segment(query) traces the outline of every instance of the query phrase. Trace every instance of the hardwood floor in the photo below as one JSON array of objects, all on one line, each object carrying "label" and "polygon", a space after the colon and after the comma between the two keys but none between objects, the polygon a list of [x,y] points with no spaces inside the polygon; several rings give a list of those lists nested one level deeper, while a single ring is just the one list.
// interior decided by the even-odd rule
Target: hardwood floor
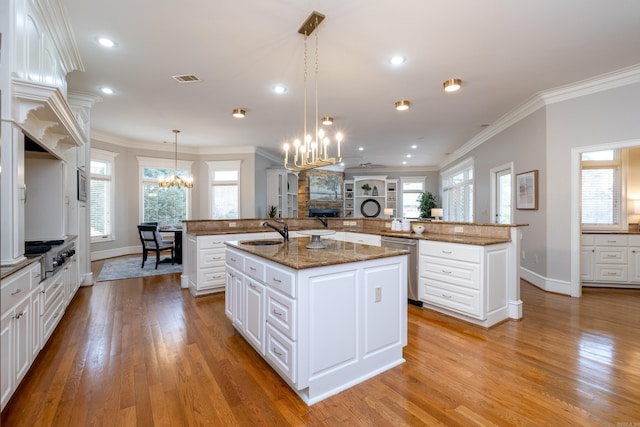
[{"label": "hardwood floor", "polygon": [[[232,327],[224,312],[224,294],[194,298],[179,286],[179,274],[98,283],[79,290],[53,335],[2,414],[3,426],[91,426],[110,425],[167,426],[172,425],[201,426],[308,425],[314,426],[489,425],[589,425],[640,426],[640,290],[586,289],[581,299],[545,293],[523,281],[524,320],[517,322],[507,322],[487,330],[429,311],[409,306],[409,343],[405,350],[406,363],[308,408]],[[93,264],[95,278],[102,263]]]}]

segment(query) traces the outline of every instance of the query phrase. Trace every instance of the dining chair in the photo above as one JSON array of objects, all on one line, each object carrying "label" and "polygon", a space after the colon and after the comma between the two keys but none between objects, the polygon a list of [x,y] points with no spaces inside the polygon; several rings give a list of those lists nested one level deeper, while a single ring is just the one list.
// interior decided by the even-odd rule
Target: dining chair
[{"label": "dining chair", "polygon": [[156,256],[156,263],[155,267],[157,270],[160,259],[160,253],[167,250],[171,250],[171,263],[174,264],[175,246],[173,241],[167,240],[163,240],[159,231],[157,225],[138,225],[138,229],[143,251],[143,255],[141,268],[143,268],[149,252],[155,252]]}]

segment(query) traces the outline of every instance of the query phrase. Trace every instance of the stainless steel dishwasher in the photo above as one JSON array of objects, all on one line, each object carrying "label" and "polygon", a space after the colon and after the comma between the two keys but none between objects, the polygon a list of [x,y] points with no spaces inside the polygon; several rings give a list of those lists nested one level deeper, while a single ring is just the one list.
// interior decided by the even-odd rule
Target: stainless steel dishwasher
[{"label": "stainless steel dishwasher", "polygon": [[381,246],[386,247],[409,250],[407,272],[407,288],[408,302],[416,306],[423,307],[423,302],[419,301],[418,288],[418,239],[402,238],[386,236],[381,236]]}]

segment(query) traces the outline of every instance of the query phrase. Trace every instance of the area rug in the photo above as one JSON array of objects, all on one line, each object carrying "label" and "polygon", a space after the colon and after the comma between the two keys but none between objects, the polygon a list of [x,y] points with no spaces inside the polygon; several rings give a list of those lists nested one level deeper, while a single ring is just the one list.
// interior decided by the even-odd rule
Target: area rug
[{"label": "area rug", "polygon": [[182,272],[182,264],[160,263],[155,270],[155,257],[150,256],[145,263],[144,268],[141,268],[142,257],[128,258],[120,258],[105,261],[101,271],[96,281],[109,281],[130,278],[151,276]]}]

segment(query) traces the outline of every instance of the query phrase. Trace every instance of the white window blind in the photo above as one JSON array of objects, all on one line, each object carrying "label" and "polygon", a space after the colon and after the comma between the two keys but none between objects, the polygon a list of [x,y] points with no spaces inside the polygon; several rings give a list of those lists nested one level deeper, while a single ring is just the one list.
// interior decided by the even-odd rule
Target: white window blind
[{"label": "white window blind", "polygon": [[209,169],[210,193],[211,203],[210,210],[212,219],[232,219],[239,218],[240,214],[240,205],[239,207],[241,161],[213,161],[207,162]]},{"label": "white window blind", "polygon": [[90,176],[90,236],[92,242],[98,242],[113,239],[113,198],[114,178],[113,174],[115,157],[119,154],[117,153],[96,149],[91,149]]},{"label": "white window blind", "polygon": [[459,222],[473,222],[473,161],[469,159],[452,168],[442,173],[443,196],[443,209],[444,219],[448,221]]},{"label": "white window blind", "polygon": [[621,197],[622,193],[621,182],[621,163],[618,153],[613,150],[607,150],[602,152],[584,153],[582,157],[582,224],[586,227],[616,227],[621,225]]}]

